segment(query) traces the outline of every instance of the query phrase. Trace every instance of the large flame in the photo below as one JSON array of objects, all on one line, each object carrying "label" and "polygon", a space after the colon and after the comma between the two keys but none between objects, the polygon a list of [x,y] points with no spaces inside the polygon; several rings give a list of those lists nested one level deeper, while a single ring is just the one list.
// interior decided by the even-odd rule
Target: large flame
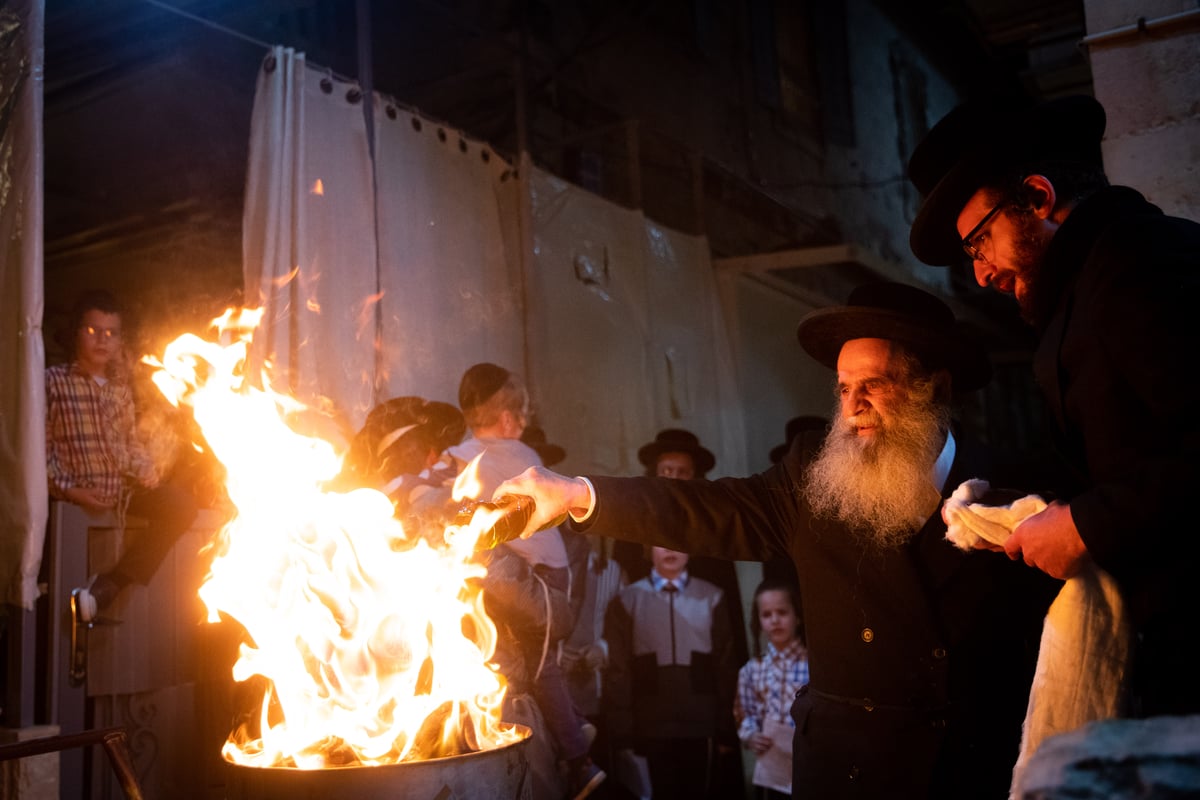
[{"label": "large flame", "polygon": [[235,730],[223,750],[226,759],[243,765],[318,768],[351,764],[381,764],[498,746],[521,738],[520,730],[499,720],[506,682],[490,663],[497,631],[484,611],[478,580],[486,571],[471,559],[478,533],[490,523],[482,517],[461,528],[449,528],[438,546],[404,532],[386,495],[364,488],[340,494],[323,488],[340,470],[340,458],[330,443],[293,432],[285,420],[303,407],[290,397],[250,385],[245,373],[247,346],[261,312],[231,310],[215,322],[224,344],[185,334],[167,347],[153,379],[171,402],[189,404],[210,448],[227,470],[227,491],[237,513],[218,536],[210,574],[199,591],[212,621],[231,616],[243,626],[251,643],[243,644],[232,674],[240,682],[259,675],[267,684],[257,721]]}]

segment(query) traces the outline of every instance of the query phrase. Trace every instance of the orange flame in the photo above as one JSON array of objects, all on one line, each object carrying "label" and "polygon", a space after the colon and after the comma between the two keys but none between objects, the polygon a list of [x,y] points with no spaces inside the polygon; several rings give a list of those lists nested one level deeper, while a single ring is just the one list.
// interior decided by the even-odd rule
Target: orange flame
[{"label": "orange flame", "polygon": [[287,396],[251,386],[244,371],[248,342],[262,312],[231,310],[215,322],[223,344],[186,334],[167,346],[153,379],[170,402],[189,404],[211,450],[227,469],[227,492],[238,512],[217,538],[211,570],[199,592],[213,622],[225,614],[242,624],[250,641],[242,645],[232,675],[240,682],[258,676],[268,681],[257,723],[233,731],[222,752],[229,761],[249,766],[294,766],[307,769],[353,764],[379,764],[500,746],[524,735],[499,719],[506,682],[491,663],[497,630],[484,611],[478,581],[487,571],[472,560],[475,538],[493,522],[481,516],[463,528],[447,528],[444,546],[406,535],[386,495],[364,488],[338,494],[322,487],[340,471],[340,458],[331,444],[293,432],[284,420],[303,406]]}]

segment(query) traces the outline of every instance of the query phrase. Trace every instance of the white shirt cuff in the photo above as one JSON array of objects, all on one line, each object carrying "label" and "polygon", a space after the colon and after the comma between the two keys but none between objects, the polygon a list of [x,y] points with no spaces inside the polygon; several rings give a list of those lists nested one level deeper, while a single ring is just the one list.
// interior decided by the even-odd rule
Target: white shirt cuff
[{"label": "white shirt cuff", "polygon": [[595,507],[595,492],[594,487],[590,480],[582,476],[576,476],[585,483],[588,489],[588,503],[585,512],[581,515],[577,515],[571,510],[567,511],[574,522],[582,522],[586,520],[593,514]]}]

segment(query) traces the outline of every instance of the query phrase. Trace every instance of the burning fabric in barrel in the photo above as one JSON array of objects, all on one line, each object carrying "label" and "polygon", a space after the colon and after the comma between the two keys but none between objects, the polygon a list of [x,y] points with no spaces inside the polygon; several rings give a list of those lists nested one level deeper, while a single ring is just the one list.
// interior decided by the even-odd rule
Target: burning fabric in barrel
[{"label": "burning fabric in barrel", "polygon": [[232,733],[222,752],[235,765],[313,769],[351,765],[379,765],[494,748],[522,739],[524,731],[499,719],[506,681],[491,662],[497,630],[484,611],[478,580],[485,569],[472,559],[480,532],[489,532],[502,511],[481,504],[486,512],[459,516],[439,538],[406,533],[386,495],[372,489],[328,490],[342,464],[331,443],[293,431],[287,420],[304,409],[293,398],[253,384],[246,372],[247,343],[258,320],[257,312],[230,312],[216,321],[225,345],[187,334],[168,345],[154,379],[171,402],[190,405],[207,444],[227,471],[227,493],[237,512],[214,543],[211,569],[200,591],[211,621],[234,618],[247,633],[232,674],[237,681],[260,680],[266,687],[255,719]]}]

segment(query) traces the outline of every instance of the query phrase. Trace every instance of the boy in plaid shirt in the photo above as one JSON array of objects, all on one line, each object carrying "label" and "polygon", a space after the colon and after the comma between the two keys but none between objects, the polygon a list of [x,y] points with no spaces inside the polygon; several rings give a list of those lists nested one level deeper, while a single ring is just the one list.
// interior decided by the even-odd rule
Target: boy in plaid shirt
[{"label": "boy in plaid shirt", "polygon": [[159,471],[138,439],[133,397],[128,378],[128,368],[121,343],[121,310],[114,297],[105,291],[85,292],[76,303],[71,319],[72,361],[46,369],[46,436],[48,487],[51,497],[79,505],[91,514],[113,511],[122,525],[127,511],[149,521],[149,529],[130,544],[114,568],[93,578],[89,586],[73,590],[76,620],[89,624],[129,583],[147,584],[179,536],[189,528],[198,511],[190,493],[174,485],[161,483]]}]

